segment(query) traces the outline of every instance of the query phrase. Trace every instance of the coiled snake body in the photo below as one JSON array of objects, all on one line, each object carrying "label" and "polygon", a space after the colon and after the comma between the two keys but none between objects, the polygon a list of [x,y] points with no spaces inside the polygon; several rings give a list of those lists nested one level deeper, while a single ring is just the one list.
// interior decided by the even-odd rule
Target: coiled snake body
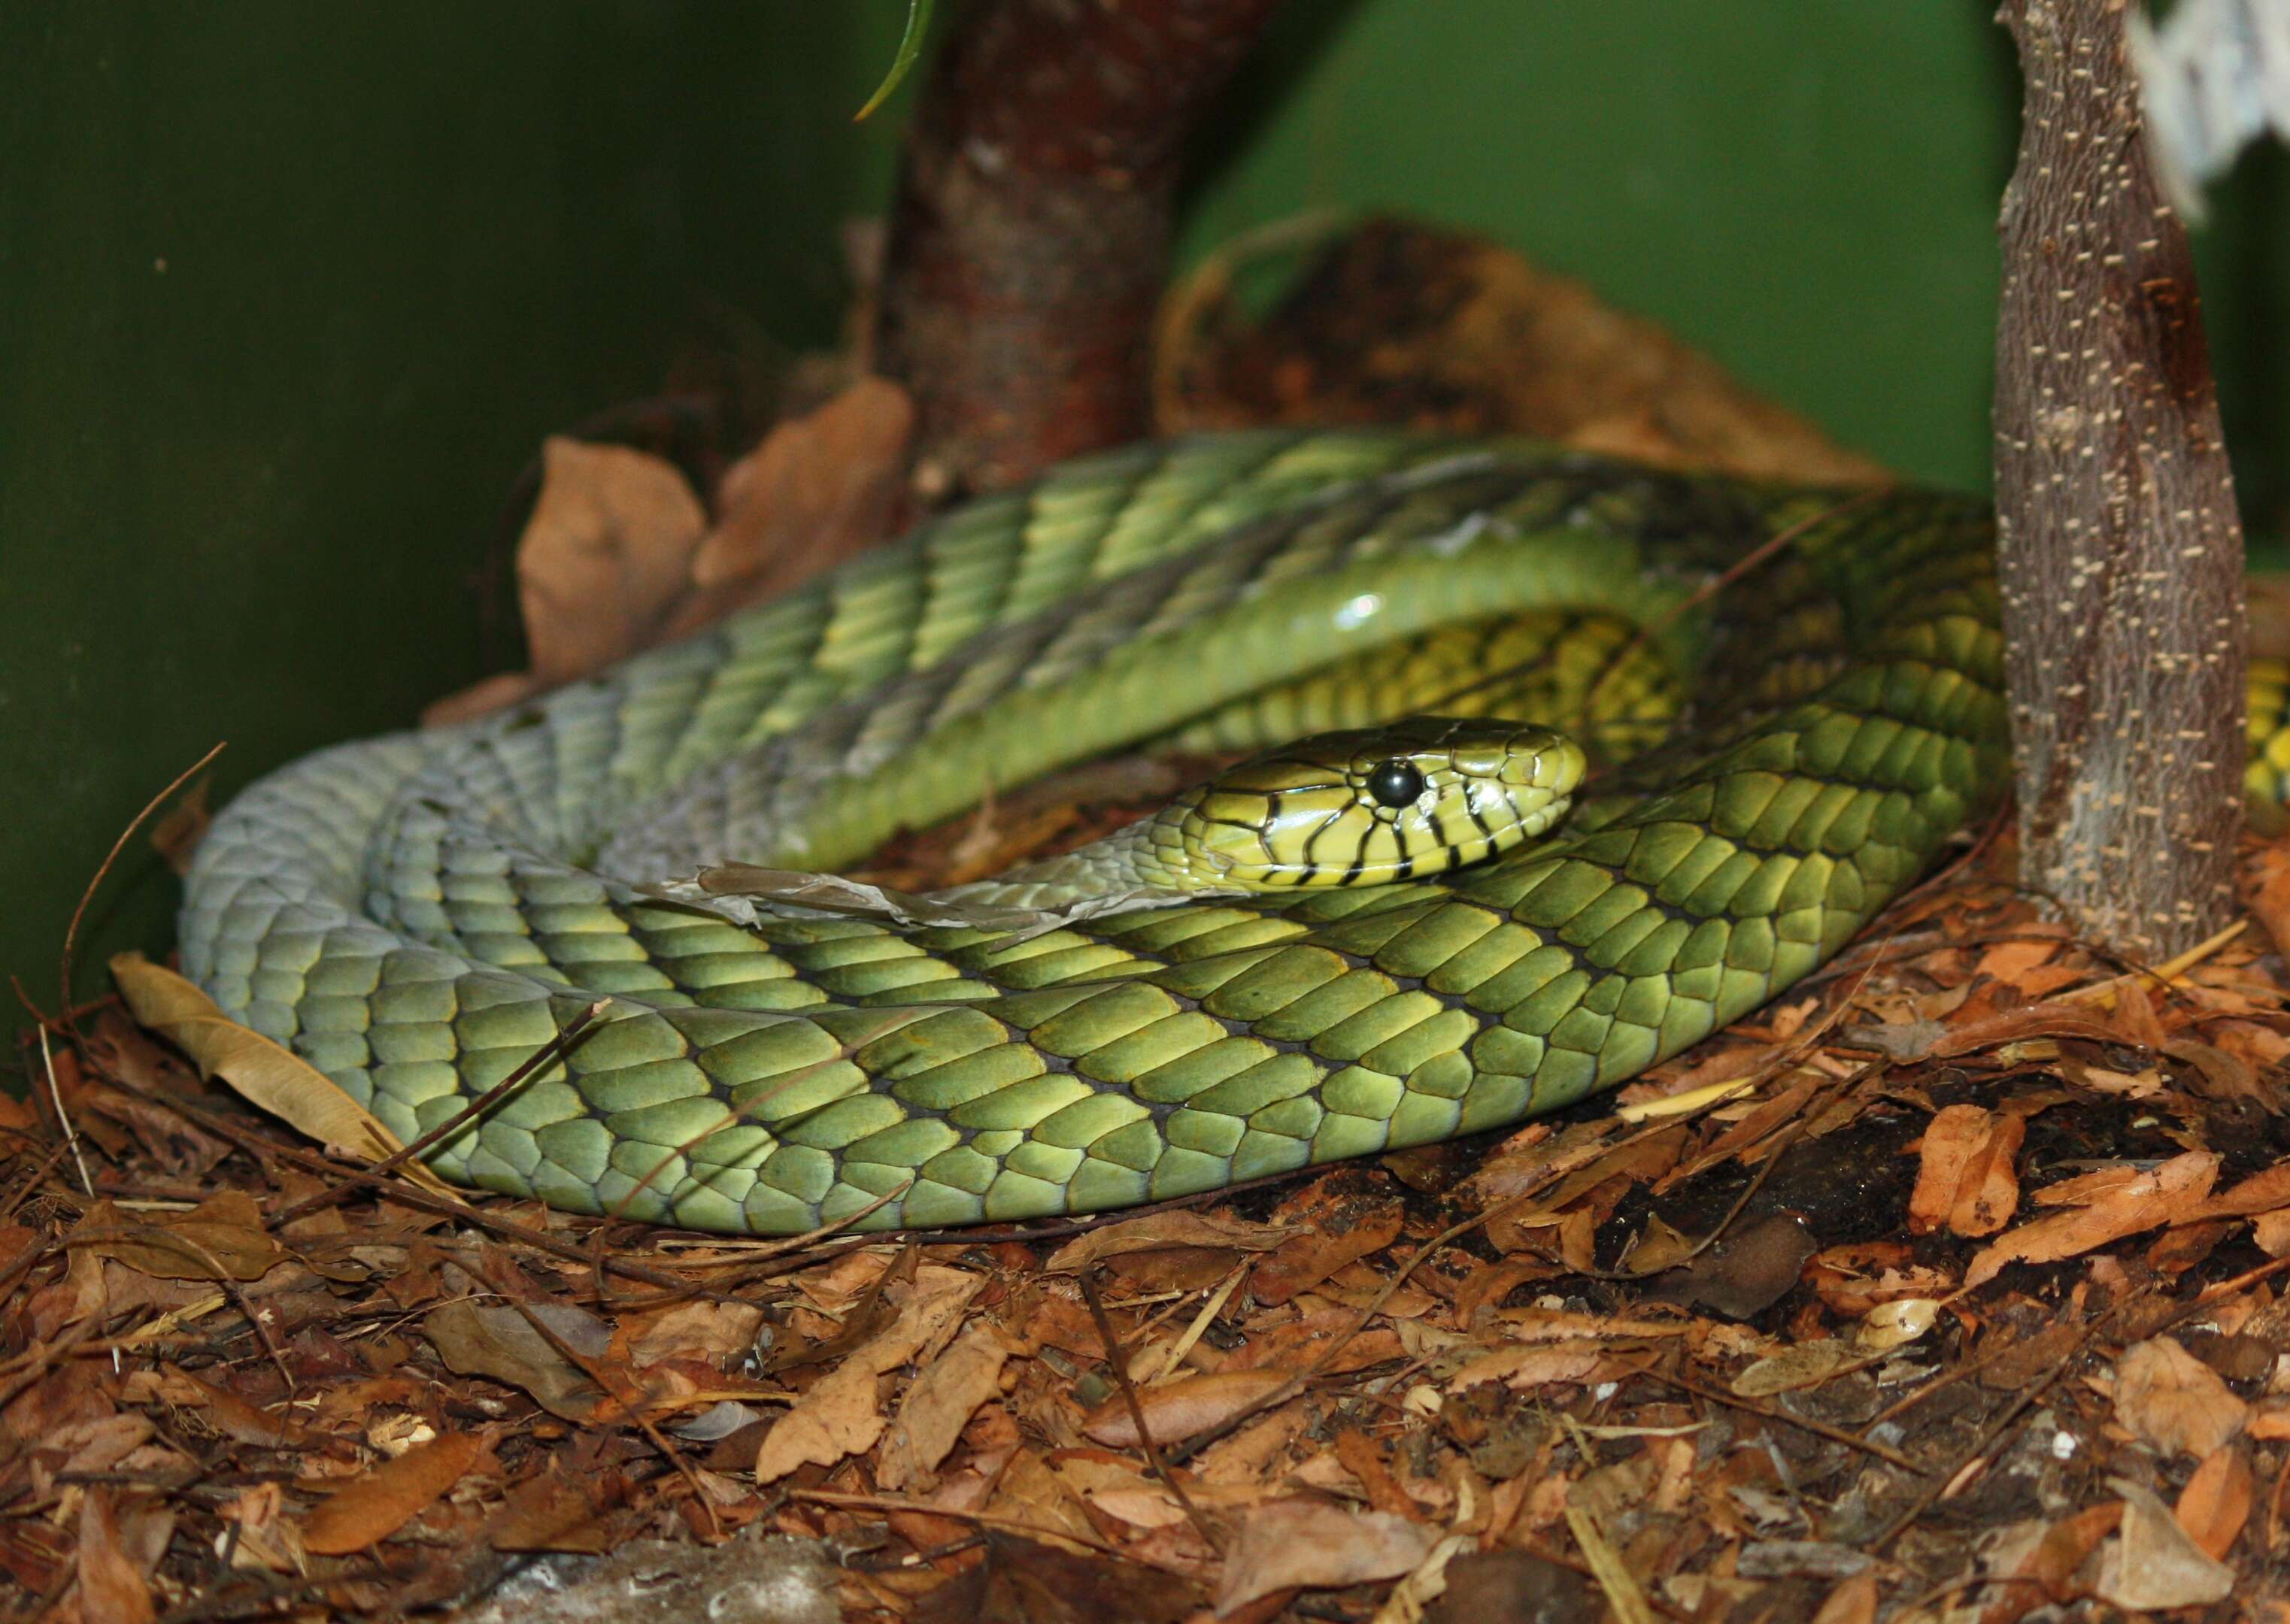
[{"label": "coiled snake body", "polygon": [[[599,996],[611,1009],[566,1058],[431,1153],[446,1177],[568,1207],[733,1233],[787,1234],[867,1212],[865,1227],[934,1226],[1107,1209],[1512,1123],[1620,1083],[1754,1008],[1830,956],[2003,788],[2007,753],[1989,514],[1970,500],[1906,492],[1838,495],[1657,472],[1568,452],[1366,432],[1263,433],[1136,449],[1062,467],[1027,492],[980,500],[789,596],[483,724],[336,748],[279,772],[233,802],[201,845],[183,913],[184,964],[228,1012],[294,1047],[410,1140],[493,1086]],[[1559,830],[1438,877],[1145,907],[1021,934],[778,911],[748,927],[647,889],[725,859],[823,870],[1046,769],[1156,740],[1242,748],[1430,710],[1522,718],[1576,732],[1607,768]]]}]

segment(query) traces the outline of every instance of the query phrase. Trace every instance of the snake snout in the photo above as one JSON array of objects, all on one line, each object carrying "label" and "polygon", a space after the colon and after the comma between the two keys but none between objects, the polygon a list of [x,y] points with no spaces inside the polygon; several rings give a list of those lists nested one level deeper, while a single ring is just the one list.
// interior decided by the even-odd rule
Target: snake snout
[{"label": "snake snout", "polygon": [[1263,890],[1391,883],[1444,872],[1487,859],[1550,829],[1563,818],[1588,766],[1581,747],[1553,731],[1499,720],[1417,716],[1377,728],[1315,735],[1232,768],[1173,812],[1191,860],[1226,885]]}]

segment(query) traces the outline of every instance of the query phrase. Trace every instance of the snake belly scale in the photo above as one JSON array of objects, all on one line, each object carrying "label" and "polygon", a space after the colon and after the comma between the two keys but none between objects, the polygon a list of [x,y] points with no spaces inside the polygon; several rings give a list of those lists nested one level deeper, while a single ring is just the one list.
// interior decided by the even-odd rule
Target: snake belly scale
[{"label": "snake belly scale", "polygon": [[[1618,1084],[1758,1006],[1830,956],[2002,792],[2008,761],[1989,513],[1971,500],[1910,492],[1838,494],[1668,473],[1544,448],[1324,430],[1247,434],[1134,449],[1061,467],[1029,490],[977,501],[783,599],[477,725],[339,747],[275,772],[223,811],[198,852],[182,916],[184,966],[228,1012],[304,1055],[408,1140],[460,1112],[601,996],[611,1008],[566,1058],[430,1154],[445,1177],[571,1208],[740,1234],[797,1233],[865,1211],[863,1228],[933,1226],[1104,1210],[1512,1123]],[[1470,708],[1613,740],[1605,774],[1563,827],[1479,866],[1424,879],[1142,908],[1028,935],[765,911],[750,924],[661,900],[647,886],[728,859],[823,870],[1045,770],[1156,740],[1276,744],[1288,732]],[[1724,572],[1778,537],[1738,583]]]}]

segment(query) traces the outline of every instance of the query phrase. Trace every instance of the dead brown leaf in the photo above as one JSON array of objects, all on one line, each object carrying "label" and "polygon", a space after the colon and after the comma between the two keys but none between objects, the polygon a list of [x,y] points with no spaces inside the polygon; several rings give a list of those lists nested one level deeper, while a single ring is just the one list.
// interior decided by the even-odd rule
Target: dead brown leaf
[{"label": "dead brown leaf", "polygon": [[877,1403],[877,1380],[881,1374],[926,1355],[953,1335],[963,1310],[984,1284],[981,1277],[961,1270],[925,1265],[910,1287],[896,1288],[903,1297],[895,1321],[844,1358],[773,1424],[759,1447],[755,1474],[760,1484],[773,1483],[806,1462],[831,1466],[849,1455],[872,1447],[887,1425]]},{"label": "dead brown leaf", "polygon": [[[321,1144],[343,1147],[367,1160],[379,1160],[400,1148],[395,1135],[329,1078],[282,1045],[225,1017],[212,1000],[188,980],[132,952],[115,956],[108,964],[136,1020],[164,1034],[191,1057],[204,1076],[220,1077],[254,1104],[278,1116]],[[397,1176],[442,1193],[448,1188],[423,1166],[415,1162],[399,1168]]]},{"label": "dead brown leaf", "polygon": [[921,1372],[909,1389],[878,1452],[877,1476],[884,1487],[897,1491],[933,1472],[951,1450],[973,1412],[997,1392],[1004,1364],[1019,1351],[1019,1345],[997,1324],[983,1320],[967,1326],[947,1349]]},{"label": "dead brown leaf", "polygon": [[136,1221],[107,1203],[99,1204],[108,1217],[91,1231],[86,1244],[98,1254],[157,1278],[254,1282],[289,1255],[265,1229],[260,1204],[246,1192],[231,1190],[220,1193],[188,1212],[167,1215],[155,1222]]},{"label": "dead brown leaf", "polygon": [[484,1450],[484,1440],[474,1433],[449,1433],[419,1444],[341,1485],[304,1521],[302,1540],[307,1549],[321,1555],[345,1555],[365,1548],[393,1534],[450,1490],[468,1473]]},{"label": "dead brown leaf", "polygon": [[687,606],[679,618],[679,630],[785,590],[889,535],[905,497],[907,452],[916,417],[911,399],[899,384],[868,376],[806,416],[780,422],[757,448],[726,471],[718,495],[720,517],[692,560],[691,580],[709,597],[704,611]]},{"label": "dead brown leaf", "polygon": [[2255,1484],[2249,1460],[2241,1447],[2229,1443],[2205,1456],[2182,1492],[2173,1513],[2191,1540],[2214,1560],[2223,1560],[2233,1547],[2249,1516],[2254,1501]]},{"label": "dead brown leaf", "polygon": [[2190,1539],[2168,1508],[2148,1489],[2118,1476],[2109,1481],[2124,1503],[2120,1536],[2103,1561],[2097,1588],[2098,1595],[2118,1606],[2138,1612],[2207,1605],[2225,1599],[2234,1589],[2234,1572],[2214,1560]]},{"label": "dead brown leaf", "polygon": [[1501,1381],[1514,1390],[1527,1391],[1540,1387],[1585,1380],[1597,1367],[1605,1349],[1597,1341],[1577,1340],[1524,1345],[1499,1349],[1468,1361],[1449,1381],[1450,1391],[1462,1392],[1488,1381]]},{"label": "dead brown leaf", "polygon": [[444,1305],[424,1316],[421,1329],[449,1368],[463,1374],[480,1374],[521,1388],[550,1412],[578,1422],[591,1418],[608,1397],[585,1371],[563,1355],[527,1317],[528,1313],[543,1321],[551,1335],[592,1363],[609,1356],[611,1328],[587,1311],[563,1304],[531,1305],[527,1308],[461,1300]]},{"label": "dead brown leaf", "polygon": [[1404,1220],[1404,1205],[1397,1198],[1365,1203],[1349,1193],[1357,1175],[1320,1180],[1276,1209],[1275,1220],[1301,1228],[1253,1269],[1250,1291],[1261,1304],[1279,1304],[1322,1282],[1354,1260],[1385,1248],[1397,1236]]},{"label": "dead brown leaf", "polygon": [[1284,1500],[1250,1510],[1244,1517],[1226,1555],[1215,1609],[1222,1615],[1260,1597],[1287,1589],[1335,1588],[1376,1580],[1397,1578],[1418,1566],[1438,1540],[1438,1530],[1402,1517],[1372,1511],[1356,1513],[1320,1500]]},{"label": "dead brown leaf", "polygon": [[118,1526],[116,1501],[109,1489],[91,1488],[82,1504],[78,1527],[77,1572],[81,1616],[91,1624],[151,1624],[157,1613],[143,1569],[128,1554]]},{"label": "dead brown leaf", "polygon": [[1045,1274],[1079,1273],[1097,1262],[1117,1256],[1170,1248],[1213,1249],[1237,1252],[1260,1252],[1272,1250],[1294,1235],[1293,1227],[1277,1223],[1267,1224],[1185,1209],[1168,1209],[1092,1230],[1059,1248],[1041,1267]]},{"label": "dead brown leaf", "polygon": [[2177,1221],[2198,1210],[2208,1196],[2218,1172],[2219,1156],[2208,1151],[2188,1151],[2150,1171],[2109,1170],[2040,1190],[2035,1199],[2046,1205],[2067,1200],[2091,1202],[2025,1223],[1975,1253],[1964,1281],[1968,1289],[1987,1283],[2012,1261],[2046,1262],[2075,1256],[2131,1234]]},{"label": "dead brown leaf", "polygon": [[1999,1586],[1998,1598],[1980,1614],[1979,1624],[2011,1624],[2047,1602],[2063,1602],[2070,1596],[2072,1577],[2104,1539],[2119,1526],[2124,1508],[2120,1502],[2110,1502],[2082,1510],[2048,1526],[2036,1544],[2022,1556],[2008,1578],[2033,1582]]},{"label": "dead brown leaf", "polygon": [[2169,1336],[2159,1336],[2127,1348],[2115,1365],[2114,1403],[2117,1420],[2148,1444],[2166,1452],[2209,1457],[2243,1431],[2249,1408],[2214,1372]]},{"label": "dead brown leaf", "polygon": [[1910,1204],[1909,1224],[1914,1233],[1929,1233],[1944,1224],[1955,1233],[1973,1239],[1996,1233],[2004,1228],[2017,1210],[2018,1188],[2014,1172],[2015,1157],[2025,1136],[2026,1118],[2017,1114],[2000,1116],[1975,1104],[1945,1107],[1932,1118],[1923,1136],[1918,1176]]},{"label": "dead brown leaf", "polygon": [[674,1306],[643,1322],[629,1341],[629,1363],[639,1367],[677,1356],[709,1359],[719,1363],[744,1358],[755,1349],[757,1336],[764,1317],[762,1309],[749,1304],[695,1301]]},{"label": "dead brown leaf", "polygon": [[[1292,1380],[1293,1371],[1274,1368],[1219,1372],[1179,1378],[1148,1387],[1136,1394],[1147,1427],[1159,1445],[1184,1440],[1215,1428],[1270,1396]],[[1097,1443],[1117,1448],[1134,1448],[1142,1443],[1126,1401],[1118,1393],[1090,1412],[1083,1424],[1083,1432]]]},{"label": "dead brown leaf", "polygon": [[687,584],[692,558],[706,530],[706,516],[699,500],[675,465],[644,452],[552,436],[544,444],[540,493],[518,545],[516,570],[533,679],[551,687],[612,665],[656,641]]}]

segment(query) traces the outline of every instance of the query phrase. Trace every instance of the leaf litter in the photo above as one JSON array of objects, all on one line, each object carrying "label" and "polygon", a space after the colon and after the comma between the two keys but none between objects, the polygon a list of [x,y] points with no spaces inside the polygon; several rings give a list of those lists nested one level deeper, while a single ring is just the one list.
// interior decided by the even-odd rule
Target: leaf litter
[{"label": "leaf litter", "polygon": [[[1101,1219],[917,1236],[751,1241],[679,1234],[438,1188],[287,1052],[229,1026],[155,965],[117,967],[144,1030],[108,1006],[26,1034],[31,1102],[0,1099],[0,1564],[22,1613],[70,1620],[373,1617],[461,1605],[473,1616],[1063,1624],[1226,1620],[2011,1620],[2108,1607],[2167,1617],[2290,1619],[2290,845],[2249,843],[2246,898],[2257,922],[2169,966],[2129,967],[2069,937],[2008,885],[2009,844],[1993,840],[1899,906],[1790,997],[1608,1097],[1512,1131]],[[766,592],[895,524],[910,407],[861,383],[776,429],[712,492],[565,442],[534,510],[533,663],[488,697],[507,703],[680,626],[703,600]],[[1163,372],[1203,420],[1356,412],[1520,428],[1524,385],[1472,355],[1542,298],[1582,320],[1578,295],[1469,244],[1384,223],[1347,240],[1261,332],[1196,318]],[[874,866],[885,886],[926,888],[1100,834],[1167,792],[1165,769],[1126,763],[900,839]],[[1850,473],[1847,452],[1805,452],[1802,424],[1757,412],[1726,427],[1710,395],[1661,416],[1608,389],[1589,436],[1674,430],[1680,452]],[[1424,267],[1469,318],[1393,324],[1400,351],[1347,372],[1325,288],[1395,292],[1392,265]],[[1639,368],[1708,378],[1664,338]],[[1443,381],[1430,405],[1392,392],[1410,370]],[[1627,323],[1581,346],[1611,368]]]}]

